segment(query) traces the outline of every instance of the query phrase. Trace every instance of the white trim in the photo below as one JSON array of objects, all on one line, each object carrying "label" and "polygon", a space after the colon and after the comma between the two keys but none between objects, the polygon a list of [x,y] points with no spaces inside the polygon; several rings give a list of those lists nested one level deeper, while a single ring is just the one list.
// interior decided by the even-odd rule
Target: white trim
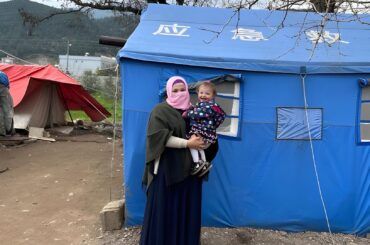
[{"label": "white trim", "polygon": [[236,97],[235,94],[236,93],[219,93],[218,91],[217,96],[223,96]]},{"label": "white trim", "polygon": [[239,104],[239,99],[233,99],[233,104],[232,108],[231,115],[234,115],[239,117],[239,110],[240,108],[239,109],[240,102]]},{"label": "white trim", "polygon": [[235,90],[234,94],[234,97],[240,98],[240,84],[241,83],[238,82],[234,83],[235,87],[234,92]]},{"label": "white trim", "polygon": [[[229,136],[236,137],[238,136],[238,132],[240,120],[240,83],[235,81],[234,86],[234,92],[233,94],[229,93],[219,93],[219,95],[222,95],[234,97],[235,98],[225,98],[225,97],[222,99],[228,100],[232,100],[232,107],[231,111],[230,116],[236,116],[239,118],[230,118],[230,126],[227,128],[230,130],[224,131],[217,131],[218,134],[223,135]],[[217,86],[216,84],[216,88],[217,90]]]},{"label": "white trim", "polygon": [[218,134],[222,135],[231,136],[235,137],[238,136],[239,120],[239,118],[230,118],[231,120],[230,126],[228,131],[217,131]]}]

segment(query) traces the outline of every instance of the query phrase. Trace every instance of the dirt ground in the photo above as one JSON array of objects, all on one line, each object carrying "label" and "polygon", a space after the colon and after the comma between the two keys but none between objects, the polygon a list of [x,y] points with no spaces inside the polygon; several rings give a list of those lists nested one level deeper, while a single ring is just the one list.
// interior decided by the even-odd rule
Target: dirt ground
[{"label": "dirt ground", "polygon": [[113,200],[122,198],[122,146],[118,140],[116,146],[115,163],[113,169],[113,179],[111,175],[112,140],[109,136],[89,133],[76,135],[72,132],[71,136],[65,137],[57,137],[55,142],[38,141],[17,146],[7,147],[0,147],[0,168],[9,167],[8,171],[0,174],[0,244],[99,244],[99,238],[102,234],[100,227],[99,213],[102,208],[110,199],[110,186],[112,191],[111,195]]},{"label": "dirt ground", "polygon": [[[108,135],[99,134],[88,131],[73,131],[70,136],[51,135],[58,141],[54,142],[36,141],[21,145],[4,147],[0,145],[0,168],[9,167],[8,171],[0,174],[0,244],[39,244],[118,244],[131,245],[138,244],[140,231],[140,227],[131,227],[112,232],[102,232],[100,226],[99,212],[110,199],[114,200],[123,198],[122,185],[122,145],[119,139],[115,143],[115,161],[111,172],[112,138]],[[349,235],[321,233],[308,232],[304,233],[289,233],[277,231],[243,228],[234,229],[202,228],[202,245],[274,244],[345,244],[349,245],[360,244],[370,244],[370,239],[362,238]]]}]

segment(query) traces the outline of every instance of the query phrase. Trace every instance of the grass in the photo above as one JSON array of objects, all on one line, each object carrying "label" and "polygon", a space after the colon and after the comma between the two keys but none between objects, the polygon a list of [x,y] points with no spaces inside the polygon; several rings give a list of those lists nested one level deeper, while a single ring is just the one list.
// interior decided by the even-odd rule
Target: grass
[{"label": "grass", "polygon": [[[110,117],[105,120],[113,123],[114,117],[114,98],[109,97],[102,94],[98,92],[95,92],[91,94],[98,102],[112,114]],[[91,120],[86,114],[84,111],[71,111],[71,113],[73,120],[80,119],[84,121],[91,121]],[[121,99],[120,97],[117,101],[116,117],[116,121],[117,123],[121,123],[122,119],[122,114]],[[67,121],[71,121],[70,120],[68,113],[66,114],[67,120]]]}]

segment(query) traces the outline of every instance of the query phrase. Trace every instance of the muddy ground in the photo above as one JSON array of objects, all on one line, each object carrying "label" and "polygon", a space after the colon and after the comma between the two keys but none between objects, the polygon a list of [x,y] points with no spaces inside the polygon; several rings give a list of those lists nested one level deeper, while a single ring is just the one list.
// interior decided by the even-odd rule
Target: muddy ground
[{"label": "muddy ground", "polygon": [[[8,171],[0,174],[0,244],[10,245],[17,244],[116,244],[132,245],[138,244],[140,227],[132,227],[113,232],[102,232],[100,226],[99,212],[110,199],[114,200],[122,198],[122,145],[119,139],[115,143],[115,160],[111,169],[112,147],[112,139],[110,135],[98,134],[88,130],[82,131],[75,130],[70,136],[50,135],[56,138],[57,142],[34,141],[19,145],[5,147],[0,145],[0,169],[8,167]],[[289,233],[277,231],[244,228],[234,229],[202,228],[202,245],[274,244],[346,244],[350,245],[359,244],[370,244],[370,239],[362,238],[349,235],[320,233],[309,232],[303,233]]]}]

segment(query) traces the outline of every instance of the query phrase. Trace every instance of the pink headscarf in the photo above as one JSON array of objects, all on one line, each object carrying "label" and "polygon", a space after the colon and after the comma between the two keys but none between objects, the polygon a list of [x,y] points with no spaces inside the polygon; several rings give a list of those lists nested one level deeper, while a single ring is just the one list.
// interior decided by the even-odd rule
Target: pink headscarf
[{"label": "pink headscarf", "polygon": [[[190,106],[190,96],[188,90],[188,86],[184,78],[183,78],[179,76],[174,76],[170,78],[169,78],[166,85],[167,98],[166,101],[168,104],[174,108],[184,110],[188,109]],[[181,82],[185,85],[186,90],[182,92],[172,93],[172,89],[174,84],[178,83]]]}]

